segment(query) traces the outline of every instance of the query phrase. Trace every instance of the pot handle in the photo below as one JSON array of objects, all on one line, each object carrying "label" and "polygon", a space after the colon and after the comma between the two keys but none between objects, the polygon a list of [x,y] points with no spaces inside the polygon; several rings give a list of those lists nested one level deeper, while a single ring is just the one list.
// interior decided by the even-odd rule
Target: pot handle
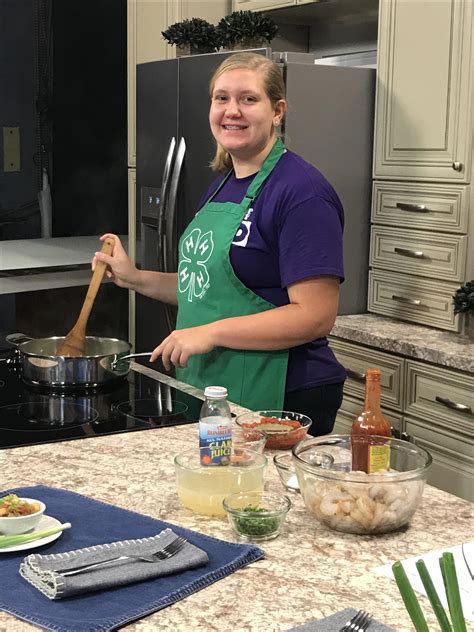
[{"label": "pot handle", "polygon": [[141,353],[135,353],[123,356],[118,357],[111,362],[110,369],[114,370],[118,364],[124,360],[130,359],[131,358],[147,356],[151,356],[152,352],[145,352]]},{"label": "pot handle", "polygon": [[13,333],[11,334],[10,334],[5,337],[6,341],[12,344],[16,345],[20,345],[21,343],[33,340],[33,338],[22,333]]}]

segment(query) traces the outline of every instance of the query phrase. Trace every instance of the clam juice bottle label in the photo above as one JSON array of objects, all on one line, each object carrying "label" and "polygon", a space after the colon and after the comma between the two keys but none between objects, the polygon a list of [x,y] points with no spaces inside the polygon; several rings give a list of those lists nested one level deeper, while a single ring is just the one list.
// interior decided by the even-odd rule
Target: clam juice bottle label
[{"label": "clam juice bottle label", "polygon": [[204,418],[200,420],[199,429],[199,443],[201,455],[201,465],[224,465],[228,464],[230,460],[232,440],[231,429],[226,418],[210,417],[212,418]]},{"label": "clam juice bottle label", "polygon": [[199,421],[199,433],[200,461],[202,465],[226,465],[230,462],[232,439],[232,418],[230,409],[227,399],[227,388],[219,386],[207,386],[204,391],[205,400],[202,406]]}]

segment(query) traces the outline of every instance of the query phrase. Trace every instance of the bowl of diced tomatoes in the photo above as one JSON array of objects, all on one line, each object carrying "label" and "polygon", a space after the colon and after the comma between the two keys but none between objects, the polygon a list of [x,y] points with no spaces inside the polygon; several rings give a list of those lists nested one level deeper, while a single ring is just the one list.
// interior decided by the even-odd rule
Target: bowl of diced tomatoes
[{"label": "bowl of diced tomatoes", "polygon": [[289,449],[305,438],[313,421],[307,416],[301,413],[286,411],[279,411],[271,410],[245,413],[240,415],[236,418],[236,422],[240,427],[248,429],[255,429],[262,433],[268,438],[265,447],[268,449]]},{"label": "bowl of diced tomatoes", "polygon": [[35,528],[40,521],[46,508],[45,504],[41,501],[29,498],[21,498],[14,494],[10,494],[0,498],[0,534],[5,535],[13,535],[25,533]]}]

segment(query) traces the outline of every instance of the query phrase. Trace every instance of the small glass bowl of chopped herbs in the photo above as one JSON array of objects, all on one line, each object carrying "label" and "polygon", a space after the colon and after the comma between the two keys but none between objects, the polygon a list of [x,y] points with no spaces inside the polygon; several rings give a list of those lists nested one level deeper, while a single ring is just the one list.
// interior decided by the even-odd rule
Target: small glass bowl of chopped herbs
[{"label": "small glass bowl of chopped herbs", "polygon": [[230,525],[241,541],[261,541],[273,539],[279,535],[286,516],[292,505],[291,501],[287,496],[268,492],[238,492],[224,498],[223,503]]}]

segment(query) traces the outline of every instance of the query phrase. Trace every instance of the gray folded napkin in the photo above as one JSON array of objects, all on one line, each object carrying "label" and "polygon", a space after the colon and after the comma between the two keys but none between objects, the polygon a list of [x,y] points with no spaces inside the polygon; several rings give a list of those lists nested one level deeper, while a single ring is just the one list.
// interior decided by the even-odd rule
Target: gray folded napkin
[{"label": "gray folded napkin", "polygon": [[[347,608],[323,619],[310,622],[294,628],[292,628],[287,632],[336,632],[342,628],[357,612],[357,610],[351,608]],[[373,620],[367,630],[367,632],[397,632],[392,628],[390,628],[374,620]]]},{"label": "gray folded napkin", "polygon": [[89,547],[68,552],[48,555],[32,554],[25,558],[21,564],[19,571],[22,577],[29,582],[50,599],[59,599],[83,593],[116,587],[131,583],[177,573],[205,565],[209,560],[206,552],[187,542],[181,550],[171,558],[151,563],[135,560],[129,563],[119,562],[115,565],[95,569],[81,574],[64,577],[60,571],[87,564],[104,561],[123,555],[149,555],[168,544],[178,536],[169,528],[155,536],[141,539],[121,541]]}]

